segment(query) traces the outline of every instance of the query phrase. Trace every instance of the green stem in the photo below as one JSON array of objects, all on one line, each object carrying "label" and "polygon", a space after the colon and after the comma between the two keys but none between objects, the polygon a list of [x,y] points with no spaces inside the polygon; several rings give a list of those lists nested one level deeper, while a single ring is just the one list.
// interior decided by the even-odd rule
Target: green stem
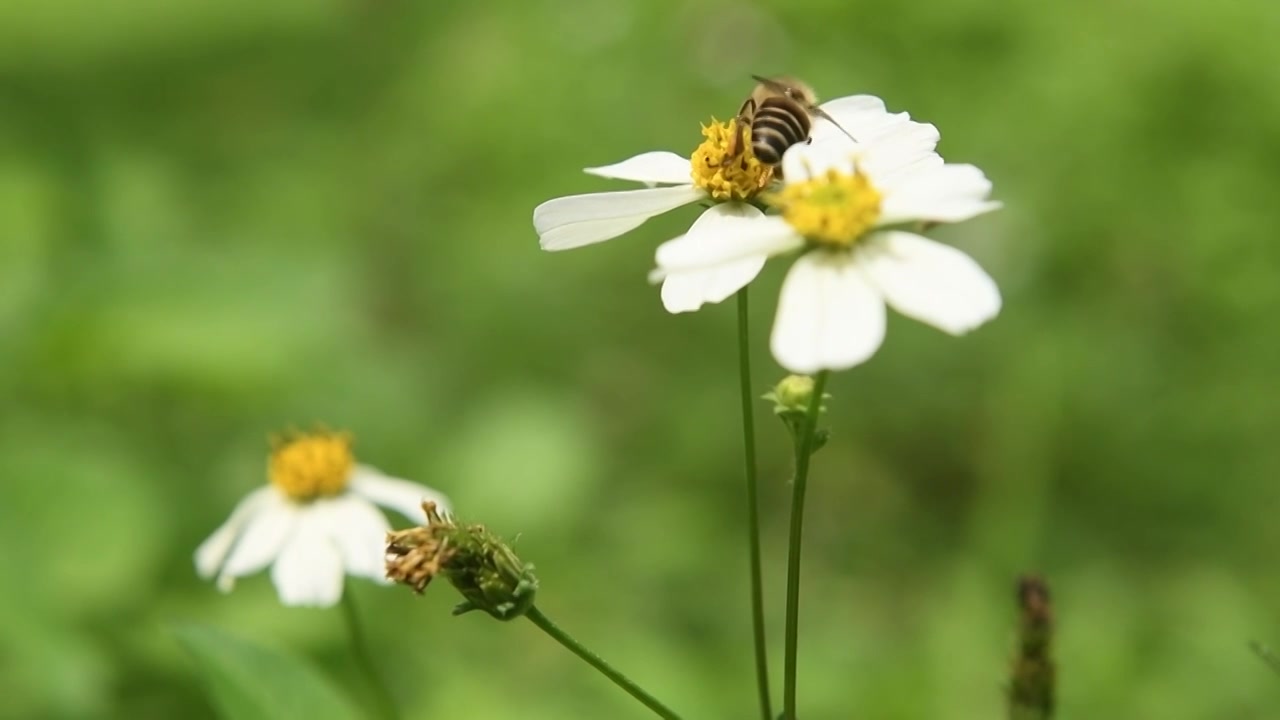
[{"label": "green stem", "polygon": [[679,716],[607,663],[603,659],[580,644],[556,625],[535,606],[531,606],[525,615],[531,622],[553,639],[607,677],[611,681],[665,720],[680,720]]},{"label": "green stem", "polygon": [[802,432],[796,443],[795,474],[790,523],[786,598],[784,677],[784,720],[796,720],[796,693],[800,567],[805,495],[814,437],[828,372],[823,370],[816,377]]},{"label": "green stem", "polygon": [[385,720],[398,720],[400,715],[389,689],[375,667],[358,614],[350,586],[343,591],[341,604],[345,621],[348,627],[351,650],[356,662],[368,685],[373,691],[379,717]]},{"label": "green stem", "polygon": [[1270,648],[1255,641],[1250,643],[1250,647],[1256,655],[1274,671],[1280,675],[1280,656],[1277,656]]},{"label": "green stem", "polygon": [[747,514],[753,633],[758,696],[763,720],[773,720],[769,683],[763,600],[761,548],[759,524],[758,483],[754,422],[754,396],[752,387],[749,346],[749,322],[748,287],[743,287],[737,294],[738,344],[740,385],[747,499]]}]

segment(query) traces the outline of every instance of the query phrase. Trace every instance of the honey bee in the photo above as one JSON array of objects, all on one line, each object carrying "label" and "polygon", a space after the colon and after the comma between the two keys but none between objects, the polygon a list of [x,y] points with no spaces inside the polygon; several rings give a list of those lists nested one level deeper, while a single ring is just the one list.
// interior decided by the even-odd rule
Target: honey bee
[{"label": "honey bee", "polygon": [[[758,83],[737,114],[738,127],[748,126],[751,146],[756,158],[763,164],[777,166],[786,150],[792,146],[809,140],[814,118],[821,118],[833,124],[852,140],[855,139],[817,105],[816,95],[806,83],[789,76],[770,78],[751,75]],[[735,134],[727,160],[737,157],[740,150],[741,134]]]}]

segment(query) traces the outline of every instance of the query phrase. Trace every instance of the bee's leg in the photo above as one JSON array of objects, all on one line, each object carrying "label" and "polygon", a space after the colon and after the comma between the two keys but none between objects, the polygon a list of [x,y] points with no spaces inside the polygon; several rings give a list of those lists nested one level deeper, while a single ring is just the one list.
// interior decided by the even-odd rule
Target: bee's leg
[{"label": "bee's leg", "polygon": [[739,156],[743,150],[742,145],[742,139],[744,127],[748,121],[747,117],[739,114],[734,125],[735,132],[729,145],[727,154],[723,161],[723,164],[729,164]]},{"label": "bee's leg", "polygon": [[722,163],[727,166],[743,152],[742,137],[744,129],[748,127],[756,109],[756,102],[754,98],[748,98],[741,108],[735,120],[734,127],[735,131],[726,156]]}]

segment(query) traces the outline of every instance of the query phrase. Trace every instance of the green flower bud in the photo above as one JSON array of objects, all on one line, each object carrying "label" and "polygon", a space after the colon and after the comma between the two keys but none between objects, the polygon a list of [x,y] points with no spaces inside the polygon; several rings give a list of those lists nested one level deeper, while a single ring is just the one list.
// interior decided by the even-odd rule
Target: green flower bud
[{"label": "green flower bud", "polygon": [[[812,377],[804,375],[789,375],[779,382],[770,392],[765,394],[762,398],[774,402],[774,412],[786,427],[794,442],[799,443],[816,385]],[[826,444],[829,438],[829,431],[821,428],[816,428],[810,452],[815,452]],[[819,416],[826,411],[825,404],[820,404],[818,408]],[[832,396],[824,392],[821,399],[824,402]]]},{"label": "green flower bud", "polygon": [[775,413],[793,412],[806,413],[811,401],[814,388],[814,381],[812,377],[805,375],[789,375],[779,382],[770,393],[762,396],[766,399],[775,402]]}]

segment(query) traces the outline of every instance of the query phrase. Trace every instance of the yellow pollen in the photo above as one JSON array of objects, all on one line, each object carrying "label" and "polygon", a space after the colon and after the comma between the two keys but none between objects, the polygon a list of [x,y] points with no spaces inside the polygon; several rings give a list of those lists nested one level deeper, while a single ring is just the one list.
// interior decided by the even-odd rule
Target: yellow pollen
[{"label": "yellow pollen", "polygon": [[881,196],[865,175],[856,171],[852,176],[832,169],[824,175],[805,181],[789,183],[782,191],[765,198],[766,202],[780,209],[785,220],[807,239],[821,244],[849,247],[874,226],[880,216]]},{"label": "yellow pollen", "polygon": [[354,457],[351,447],[351,436],[347,433],[318,432],[310,434],[302,434],[277,441],[269,460],[269,476],[272,483],[292,499],[300,501],[307,501],[320,497],[336,495],[345,490],[354,464]]},{"label": "yellow pollen", "polygon": [[[744,126],[739,130],[736,119],[723,124],[713,118],[710,124],[702,127],[702,134],[706,138],[691,155],[692,177],[695,185],[704,190],[716,201],[741,201],[751,199],[771,182],[773,175],[773,167],[762,163],[756,158],[751,146],[748,127]],[[733,142],[735,132],[739,133],[739,138],[735,149]]]}]

